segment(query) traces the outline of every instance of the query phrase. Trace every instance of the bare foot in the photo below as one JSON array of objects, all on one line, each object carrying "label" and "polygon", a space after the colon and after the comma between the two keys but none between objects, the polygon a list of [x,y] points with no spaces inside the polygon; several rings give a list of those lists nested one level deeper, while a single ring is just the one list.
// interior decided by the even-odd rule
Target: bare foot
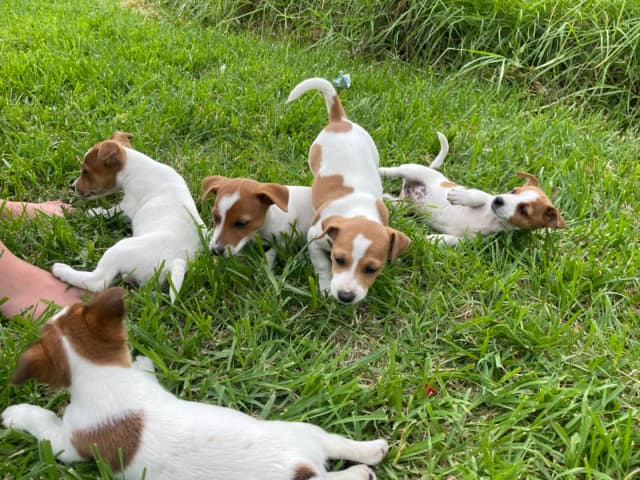
[{"label": "bare foot", "polygon": [[75,209],[70,205],[57,200],[39,203],[20,202],[4,201],[0,201],[1,211],[6,216],[17,216],[24,215],[28,218],[33,218],[39,213],[50,216],[63,216],[64,211],[72,212]]},{"label": "bare foot", "polygon": [[0,241],[0,270],[2,274],[0,278],[0,299],[9,298],[0,305],[0,312],[9,319],[17,314],[32,315],[35,319],[43,313],[51,302],[60,306],[66,306],[79,302],[84,292],[76,288],[72,288],[57,279],[50,273],[26,262],[16,257]]}]

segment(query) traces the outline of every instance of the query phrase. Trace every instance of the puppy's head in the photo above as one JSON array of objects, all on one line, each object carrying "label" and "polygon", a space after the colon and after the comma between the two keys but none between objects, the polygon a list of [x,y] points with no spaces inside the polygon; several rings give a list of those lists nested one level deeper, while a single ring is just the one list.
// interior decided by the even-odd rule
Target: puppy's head
[{"label": "puppy's head", "polygon": [[330,287],[331,295],[341,302],[353,304],[358,302],[365,298],[369,288],[382,270],[387,260],[394,261],[408,246],[411,240],[401,232],[373,221],[361,216],[351,218],[336,216],[330,216],[323,220],[322,224],[323,230],[322,236],[327,235],[332,239],[331,258],[332,279]]},{"label": "puppy's head", "polygon": [[237,254],[264,223],[268,209],[274,205],[286,212],[288,210],[289,192],[288,187],[273,183],[262,183],[250,179],[236,178],[228,178],[220,176],[211,176],[203,179],[203,199],[212,194],[216,195],[215,203],[212,210],[213,232],[210,247],[212,254],[221,255]]},{"label": "puppy's head", "polygon": [[508,222],[517,228],[529,230],[543,228],[565,228],[565,222],[558,210],[553,205],[544,192],[540,189],[537,178],[533,175],[518,171],[517,176],[527,179],[527,183],[523,186],[514,188],[510,193],[496,196],[491,206],[494,213],[500,218]]},{"label": "puppy's head", "polygon": [[[71,187],[80,198],[87,199],[98,198],[116,192],[120,188],[117,181],[117,175],[124,168],[126,160],[126,153],[121,142],[123,138],[118,138],[118,140],[109,140],[101,142],[92,147],[85,155],[81,167],[81,175],[72,183]],[[115,135],[119,135],[117,131]]]},{"label": "puppy's head", "polygon": [[28,347],[21,355],[11,379],[13,384],[21,384],[31,378],[55,388],[66,388],[72,384],[74,374],[82,368],[82,362],[89,362],[96,365],[106,365],[131,367],[131,359],[127,345],[127,334],[123,323],[125,312],[123,288],[111,288],[96,296],[91,304],[85,305],[80,303],[64,308],[43,326],[39,339]]}]

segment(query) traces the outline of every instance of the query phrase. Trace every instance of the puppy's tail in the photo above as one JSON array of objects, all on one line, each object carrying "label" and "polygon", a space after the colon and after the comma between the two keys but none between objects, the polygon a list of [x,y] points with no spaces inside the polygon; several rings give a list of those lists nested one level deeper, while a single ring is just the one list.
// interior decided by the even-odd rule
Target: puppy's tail
[{"label": "puppy's tail", "polygon": [[170,268],[170,295],[171,303],[174,303],[178,293],[180,291],[186,272],[187,262],[181,258],[177,258],[172,261]]},{"label": "puppy's tail", "polygon": [[436,157],[430,165],[430,168],[437,169],[441,166],[449,151],[449,144],[447,139],[445,135],[439,132],[436,132],[438,136],[440,144],[440,151]]},{"label": "puppy's tail", "polygon": [[325,100],[330,123],[331,122],[338,122],[347,118],[340,100],[334,87],[330,82],[322,78],[309,78],[297,84],[288,96],[287,103],[294,101],[309,90],[319,90],[323,95]]}]

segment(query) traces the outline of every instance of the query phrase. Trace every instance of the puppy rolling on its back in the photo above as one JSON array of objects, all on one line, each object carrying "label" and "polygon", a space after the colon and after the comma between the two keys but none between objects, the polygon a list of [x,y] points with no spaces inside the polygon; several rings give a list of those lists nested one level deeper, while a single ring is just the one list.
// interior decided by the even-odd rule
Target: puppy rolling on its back
[{"label": "puppy rolling on its back", "polygon": [[410,244],[409,238],[401,232],[387,226],[388,212],[382,200],[382,184],[377,170],[379,162],[378,151],[371,137],[363,128],[347,119],[341,103],[333,86],[326,79],[312,78],[303,81],[292,90],[287,101],[291,102],[310,90],[319,90],[324,97],[330,121],[313,142],[309,154],[309,165],[314,175],[312,190],[312,202],[316,213],[308,233],[310,255],[322,292],[330,291],[333,297],[344,303],[356,303],[362,300],[388,260],[394,261]]},{"label": "puppy rolling on its back", "polygon": [[[309,480],[313,479],[372,480],[376,477],[368,466],[381,462],[389,448],[383,439],[363,442],[328,433],[319,427],[305,423],[260,420],[232,409],[182,400],[165,390],[154,377],[152,364],[146,357],[139,357],[132,363],[127,344],[127,333],[123,322],[125,311],[123,288],[112,288],[96,296],[90,305],[77,304],[62,310],[43,327],[40,338],[22,353],[12,378],[13,383],[20,384],[31,378],[51,386],[70,390],[71,399],[61,419],[53,412],[31,404],[20,404],[8,407],[1,413],[4,427],[27,431],[40,440],[49,440],[53,451],[66,463],[89,460],[98,452],[114,471],[122,471],[120,478],[139,480],[144,475],[151,480]],[[346,459],[359,464],[339,472],[326,472],[324,464],[328,458]]]},{"label": "puppy rolling on its back", "polygon": [[129,141],[131,136],[123,132],[115,132],[109,140],[98,143],[85,154],[80,177],[71,186],[81,199],[94,199],[119,191],[125,192],[122,201],[116,206],[109,209],[94,208],[90,213],[111,215],[122,212],[131,220],[133,235],[118,242],[107,250],[99,261],[95,270],[91,272],[78,271],[65,264],[55,263],[51,271],[55,276],[68,283],[95,292],[100,291],[110,286],[117,275],[125,275],[139,284],[147,283],[159,269],[161,282],[169,274],[174,287],[170,292],[172,303],[180,289],[185,275],[188,260],[202,247],[199,230],[205,228],[184,179],[173,168],[160,163],[133,149]]},{"label": "puppy rolling on its back", "polygon": [[382,167],[378,170],[382,176],[403,178],[403,184],[399,199],[408,199],[420,210],[429,214],[425,221],[435,230],[442,233],[426,237],[435,241],[455,245],[462,239],[471,237],[478,233],[485,235],[516,229],[565,228],[565,221],[540,187],[537,178],[532,174],[517,172],[518,177],[527,179],[526,185],[514,189],[507,194],[493,195],[479,190],[462,187],[450,181],[436,169],[440,167],[448,152],[449,146],[446,137],[438,132],[441,150],[429,167],[416,164],[405,164],[398,167]]}]

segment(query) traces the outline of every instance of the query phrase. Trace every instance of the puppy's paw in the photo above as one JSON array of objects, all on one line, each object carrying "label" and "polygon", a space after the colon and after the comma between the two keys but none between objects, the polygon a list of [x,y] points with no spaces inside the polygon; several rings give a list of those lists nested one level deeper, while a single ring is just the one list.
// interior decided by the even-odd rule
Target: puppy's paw
[{"label": "puppy's paw", "polygon": [[153,376],[155,372],[155,368],[153,362],[147,357],[142,355],[138,355],[132,363],[132,367],[137,370],[149,373]]},{"label": "puppy's paw", "polygon": [[71,277],[75,271],[73,268],[66,264],[62,263],[54,263],[51,270],[53,275],[63,281],[67,283],[72,283]]},{"label": "puppy's paw", "polygon": [[366,465],[360,464],[362,465],[355,465],[340,472],[341,473],[346,475],[339,477],[342,478],[348,478],[356,480],[376,480],[377,478],[374,472]]},{"label": "puppy's paw", "polygon": [[455,187],[450,189],[447,195],[447,200],[453,205],[465,205],[468,201],[468,194],[467,190],[463,187]]},{"label": "puppy's paw", "polygon": [[40,407],[28,404],[19,404],[8,407],[1,414],[2,420],[2,425],[6,428],[10,428],[32,432],[37,429],[37,426],[57,421],[57,418],[53,412],[44,409]]},{"label": "puppy's paw", "polygon": [[388,453],[389,447],[387,441],[384,439],[379,439],[367,442],[363,442],[363,446],[366,450],[363,455],[359,460],[369,465],[376,465],[380,463]]}]

